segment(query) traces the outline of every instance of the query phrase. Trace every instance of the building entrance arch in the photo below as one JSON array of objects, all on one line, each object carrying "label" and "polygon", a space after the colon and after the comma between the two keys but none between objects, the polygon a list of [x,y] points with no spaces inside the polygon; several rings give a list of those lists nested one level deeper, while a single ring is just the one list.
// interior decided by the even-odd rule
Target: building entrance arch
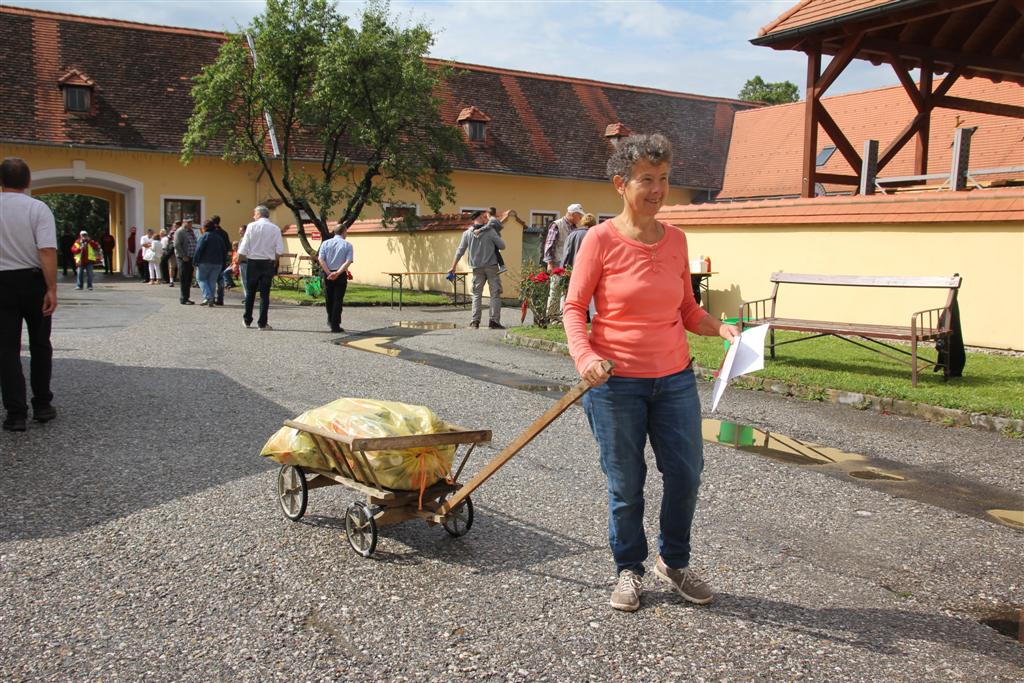
[{"label": "building entrance arch", "polygon": [[139,226],[139,233],[143,232],[144,208],[144,183],[132,178],[108,172],[89,169],[76,162],[72,168],[48,169],[32,172],[32,182],[31,189],[33,194],[57,191],[74,194],[91,195],[90,189],[97,189],[115,192],[124,197],[123,205],[115,207],[113,201],[110,207],[112,233],[116,238],[115,263],[122,264],[124,260],[124,249],[127,242],[128,227]]}]

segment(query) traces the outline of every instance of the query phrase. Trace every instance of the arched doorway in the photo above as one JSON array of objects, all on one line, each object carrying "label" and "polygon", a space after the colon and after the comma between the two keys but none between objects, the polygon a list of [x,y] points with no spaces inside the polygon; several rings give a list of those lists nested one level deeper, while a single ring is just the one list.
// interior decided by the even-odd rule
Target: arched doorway
[{"label": "arched doorway", "polygon": [[144,211],[144,187],[142,182],[120,175],[86,168],[84,163],[76,162],[72,168],[40,170],[32,173],[32,195],[51,193],[83,194],[107,199],[110,203],[110,231],[115,237],[116,242],[114,262],[119,265],[124,263],[128,227],[143,225]]},{"label": "arched doorway", "polygon": [[[108,235],[116,235],[118,210],[123,202],[123,196],[115,192],[92,188],[84,189],[55,187],[38,191],[33,194],[48,205],[54,215],[58,237],[58,267],[64,275],[74,275],[75,269],[70,249],[81,231],[86,231],[91,238],[103,245],[109,244]],[[105,260],[103,268],[110,272],[120,272],[115,260],[104,253]]]}]

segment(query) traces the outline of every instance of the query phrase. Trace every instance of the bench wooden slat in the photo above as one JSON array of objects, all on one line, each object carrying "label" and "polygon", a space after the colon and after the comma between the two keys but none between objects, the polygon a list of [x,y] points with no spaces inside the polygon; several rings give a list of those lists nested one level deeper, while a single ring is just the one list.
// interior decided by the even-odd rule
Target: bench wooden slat
[{"label": "bench wooden slat", "polygon": [[920,288],[959,288],[961,280],[960,276],[944,277],[922,276],[873,276],[808,274],[776,272],[771,275],[770,280],[776,283],[849,286],[897,287]]},{"label": "bench wooden slat", "polygon": [[[745,322],[744,326],[754,326],[762,324],[770,324],[774,329],[803,332],[828,333],[907,340],[911,340],[913,336],[909,326],[900,326],[837,322],[779,318],[764,318]],[[922,341],[937,338],[942,335],[936,331],[926,331],[918,330],[917,339]]]}]

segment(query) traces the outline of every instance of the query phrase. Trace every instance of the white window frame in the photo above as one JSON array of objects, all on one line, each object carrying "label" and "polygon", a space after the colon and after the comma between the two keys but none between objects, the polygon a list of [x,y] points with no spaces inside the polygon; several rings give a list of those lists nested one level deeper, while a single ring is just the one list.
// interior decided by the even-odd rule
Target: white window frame
[{"label": "white window frame", "polygon": [[159,219],[160,223],[159,228],[168,227],[163,225],[165,215],[165,202],[168,200],[174,201],[179,200],[196,201],[200,201],[200,217],[195,217],[193,224],[196,227],[200,227],[203,221],[208,218],[206,210],[206,200],[205,196],[194,196],[174,194],[172,195],[160,195],[160,215]]},{"label": "white window frame", "polygon": [[460,207],[459,211],[461,215],[462,214],[470,214],[476,211],[489,211],[489,207],[484,207],[478,206],[476,207]]},{"label": "white window frame", "polygon": [[553,217],[548,223],[548,225],[538,226],[545,234],[551,222],[559,219],[560,215],[558,211],[548,210],[544,209],[539,211],[535,209],[530,211],[530,228],[535,227],[535,222],[534,220],[535,216],[540,214],[547,215],[552,215]]}]

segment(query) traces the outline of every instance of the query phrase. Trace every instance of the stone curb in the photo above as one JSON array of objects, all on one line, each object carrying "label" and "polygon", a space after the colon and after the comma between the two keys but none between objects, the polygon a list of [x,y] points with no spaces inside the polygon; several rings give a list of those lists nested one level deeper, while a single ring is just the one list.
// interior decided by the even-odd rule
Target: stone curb
[{"label": "stone curb", "polygon": [[[777,379],[749,376],[734,379],[732,384],[738,387],[808,400],[820,400],[861,410],[871,410],[875,412],[927,420],[948,426],[967,427],[1009,435],[1013,433],[1024,435],[1024,420],[948,408],[866,394],[787,383]],[[569,356],[568,347],[565,343],[528,337],[506,332],[503,342],[513,345],[556,353]],[[702,379],[710,382],[713,378],[713,371],[695,365],[695,374]]]},{"label": "stone curb", "polygon": [[[296,306],[325,306],[325,301],[321,300],[313,301],[300,301],[292,299],[282,298],[271,296],[271,303],[278,304]],[[387,302],[374,303],[372,302],[358,302],[354,303],[344,302],[344,308],[363,307],[386,307],[391,305]],[[405,307],[432,307],[451,306],[451,302],[429,304],[431,303],[427,303],[405,304]]]}]

